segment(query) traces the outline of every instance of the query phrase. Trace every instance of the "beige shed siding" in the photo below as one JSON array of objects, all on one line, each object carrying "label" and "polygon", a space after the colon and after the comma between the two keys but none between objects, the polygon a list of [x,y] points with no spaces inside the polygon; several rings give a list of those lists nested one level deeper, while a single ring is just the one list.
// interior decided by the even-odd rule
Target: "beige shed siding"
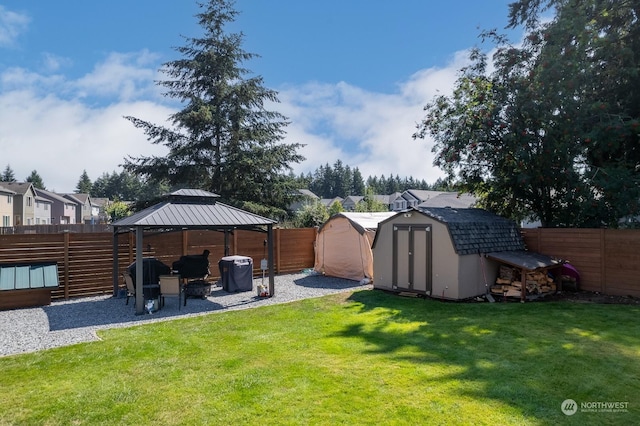
[{"label": "beige shed siding", "polygon": [[478,254],[464,255],[457,255],[447,225],[419,212],[414,211],[409,218],[400,213],[379,226],[376,243],[373,253],[374,257],[374,287],[389,290],[403,290],[394,287],[393,264],[393,225],[431,225],[432,255],[431,297],[453,300],[460,300],[481,295],[486,292],[485,275],[488,286],[496,280],[498,266],[497,262],[482,258]]},{"label": "beige shed siding", "polygon": [[446,225],[436,221],[432,221],[433,242],[432,257],[433,272],[432,281],[432,297],[452,299],[457,299],[458,294],[459,256],[456,254]]}]

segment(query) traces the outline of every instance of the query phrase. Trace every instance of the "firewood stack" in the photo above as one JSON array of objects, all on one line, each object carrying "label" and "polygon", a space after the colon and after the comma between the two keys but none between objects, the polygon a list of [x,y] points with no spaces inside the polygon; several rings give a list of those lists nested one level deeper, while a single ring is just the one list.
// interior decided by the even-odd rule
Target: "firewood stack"
[{"label": "firewood stack", "polygon": [[[496,284],[491,287],[491,292],[494,294],[503,295],[509,297],[521,297],[522,283],[521,270],[504,265],[500,265],[499,276],[496,280]],[[526,294],[530,295],[551,293],[556,291],[556,285],[553,278],[549,277],[547,273],[542,270],[537,272],[527,272],[525,278]]]}]

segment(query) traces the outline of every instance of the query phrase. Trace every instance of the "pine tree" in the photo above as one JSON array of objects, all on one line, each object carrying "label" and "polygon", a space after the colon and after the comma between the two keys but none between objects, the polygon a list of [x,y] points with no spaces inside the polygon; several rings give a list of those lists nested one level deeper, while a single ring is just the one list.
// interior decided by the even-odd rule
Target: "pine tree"
[{"label": "pine tree", "polygon": [[246,203],[257,203],[284,209],[293,198],[295,181],[285,174],[291,170],[291,163],[297,163],[305,159],[296,152],[303,145],[282,143],[288,121],[282,114],[265,109],[265,104],[278,102],[277,93],[264,87],[262,77],[247,77],[248,71],[242,64],[256,56],[242,49],[242,33],[225,33],[225,26],[234,21],[238,13],[230,0],[212,0],[200,6],[202,10],[196,15],[205,35],[199,38],[186,38],[186,45],[175,49],[184,57],[167,63],[162,70],[168,79],[157,82],[166,90],[165,97],[179,100],[185,107],[170,117],[173,127],[159,126],[134,117],[125,117],[137,127],[142,129],[153,144],[162,144],[170,149],[166,157],[151,157],[129,158],[125,160],[125,170],[156,181],[167,180],[170,186],[184,186],[203,189],[219,194],[227,202],[240,206]]},{"label": "pine tree", "polygon": [[46,188],[43,181],[41,177],[36,170],[33,170],[30,175],[26,178],[26,182],[30,182],[35,188],[40,189],[46,190]]},{"label": "pine tree", "polygon": [[76,186],[75,193],[77,193],[90,194],[92,189],[92,183],[85,169],[83,172],[79,179],[79,180]]},{"label": "pine tree", "polygon": [[16,182],[15,174],[13,170],[8,163],[4,171],[0,177],[0,181],[9,182]]}]

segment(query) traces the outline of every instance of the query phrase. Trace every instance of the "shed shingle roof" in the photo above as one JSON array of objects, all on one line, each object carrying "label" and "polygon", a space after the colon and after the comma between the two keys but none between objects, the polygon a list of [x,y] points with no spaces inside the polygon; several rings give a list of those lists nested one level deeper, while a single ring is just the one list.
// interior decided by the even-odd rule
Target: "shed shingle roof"
[{"label": "shed shingle roof", "polygon": [[499,216],[485,210],[472,208],[468,209],[438,208],[419,207],[419,211],[447,225],[456,253],[461,255],[521,250],[525,249],[524,241],[515,222]]}]

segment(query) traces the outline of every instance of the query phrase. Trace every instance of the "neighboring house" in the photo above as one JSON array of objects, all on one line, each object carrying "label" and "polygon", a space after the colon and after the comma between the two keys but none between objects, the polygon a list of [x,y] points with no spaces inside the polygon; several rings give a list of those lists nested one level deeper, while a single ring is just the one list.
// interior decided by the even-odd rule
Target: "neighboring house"
[{"label": "neighboring house", "polygon": [[396,192],[388,195],[374,195],[374,199],[379,202],[387,206],[387,207],[389,211],[393,211],[394,209],[394,204],[397,199],[400,198],[402,194],[400,192]]},{"label": "neighboring house", "polygon": [[343,209],[346,211],[355,211],[356,209],[357,204],[364,199],[364,196],[362,196],[348,195],[342,202]]},{"label": "neighboring house", "polygon": [[3,182],[2,185],[4,188],[15,192],[13,199],[13,226],[30,225],[35,224],[35,200],[36,196],[35,189],[31,182]]},{"label": "neighboring house", "polygon": [[342,206],[342,201],[343,203],[344,199],[340,197],[333,197],[335,198],[322,199],[320,200],[321,204],[325,206],[328,209],[336,202],[340,203]]},{"label": "neighboring house", "polygon": [[49,200],[36,194],[35,201],[35,224],[38,225],[43,224],[41,225],[51,224],[51,210],[52,202]]},{"label": "neighboring house", "polygon": [[391,203],[393,211],[403,211],[411,208],[424,207],[439,207],[468,208],[474,206],[477,200],[472,194],[458,194],[457,192],[437,191],[409,189],[405,191]]},{"label": "neighboring house", "polygon": [[92,208],[94,212],[97,211],[98,223],[109,223],[109,216],[106,212],[105,208],[109,205],[110,201],[108,198],[92,198]]},{"label": "neighboring house", "polygon": [[443,192],[424,201],[417,206],[420,208],[428,208],[435,207],[442,208],[446,207],[453,208],[469,208],[474,207],[477,201],[476,197],[467,193],[460,194],[456,192]]},{"label": "neighboring house", "polygon": [[297,200],[289,205],[289,210],[294,212],[302,209],[306,205],[312,204],[316,202],[320,201],[320,197],[319,197],[309,190],[307,189],[297,189],[295,195]]},{"label": "neighboring house", "polygon": [[15,192],[4,187],[0,185],[0,227],[9,227],[13,226],[13,208]]},{"label": "neighboring house", "polygon": [[76,211],[76,223],[94,224],[99,222],[99,207],[93,205],[92,199],[89,194],[83,193],[68,193],[66,194],[60,194],[64,197],[78,204]]},{"label": "neighboring house", "polygon": [[78,202],[74,201],[52,192],[40,189],[37,189],[37,194],[41,197],[51,202],[51,224],[76,224],[76,210],[79,206]]}]

